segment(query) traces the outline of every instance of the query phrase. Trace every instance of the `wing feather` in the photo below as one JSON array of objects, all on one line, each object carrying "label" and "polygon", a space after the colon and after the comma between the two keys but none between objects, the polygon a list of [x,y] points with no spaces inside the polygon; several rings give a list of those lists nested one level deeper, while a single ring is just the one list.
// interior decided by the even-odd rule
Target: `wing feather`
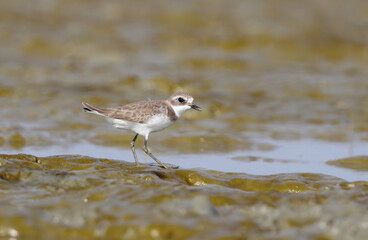
[{"label": "wing feather", "polygon": [[162,100],[152,100],[150,101],[142,101],[136,102],[119,107],[108,113],[107,116],[111,118],[124,120],[133,122],[146,123],[153,115],[164,114],[168,114],[168,105]]}]

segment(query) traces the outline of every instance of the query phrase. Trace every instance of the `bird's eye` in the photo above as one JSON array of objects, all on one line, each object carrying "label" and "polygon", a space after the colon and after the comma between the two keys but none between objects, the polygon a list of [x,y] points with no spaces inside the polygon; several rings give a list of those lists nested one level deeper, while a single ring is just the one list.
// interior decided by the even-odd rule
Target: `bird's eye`
[{"label": "bird's eye", "polygon": [[180,98],[179,96],[178,101],[181,103],[185,102],[185,101],[181,96]]}]

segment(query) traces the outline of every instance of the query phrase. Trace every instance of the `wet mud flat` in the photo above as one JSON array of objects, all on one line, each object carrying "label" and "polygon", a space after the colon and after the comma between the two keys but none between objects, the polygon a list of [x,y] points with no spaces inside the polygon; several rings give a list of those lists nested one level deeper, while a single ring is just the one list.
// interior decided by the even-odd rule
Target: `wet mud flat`
[{"label": "wet mud flat", "polygon": [[368,182],[364,181],[348,182],[332,176],[315,174],[281,174],[262,176],[239,173],[228,173],[198,169],[170,169],[166,170],[153,166],[143,165],[138,167],[131,163],[106,159],[100,159],[77,155],[65,155],[45,157],[37,157],[32,155],[19,154],[15,155],[0,155],[0,237],[6,239],[212,239],[220,240],[231,239],[365,239],[368,231],[367,203],[368,199]]},{"label": "wet mud flat", "polygon": [[[176,2],[172,1],[122,1],[0,0],[0,153],[28,152],[35,155],[0,155],[0,238],[11,239],[309,239],[366,239],[368,228],[367,148],[368,138],[368,88],[367,1],[313,0],[290,1],[238,0],[219,1],[213,0]],[[175,158],[187,161],[185,168],[166,170],[146,165],[136,167],[131,163],[109,159],[131,159],[129,144],[133,136],[115,130],[99,119],[88,116],[81,111],[81,101],[106,107],[113,107],[148,98],[163,99],[178,90],[189,91],[204,110],[201,114],[188,113],[178,124],[151,139],[152,149],[164,158],[169,153]],[[94,144],[91,148],[78,147],[78,153],[99,158],[71,155],[48,156],[51,148],[59,147],[54,152],[65,154],[83,141]],[[275,174],[251,175],[250,166],[265,162],[254,167],[260,169],[266,165],[276,170]],[[199,154],[206,169],[213,169],[216,161],[221,171],[186,168],[199,161]],[[242,164],[241,173],[225,172],[224,167],[233,163]],[[293,173],[315,169],[325,174],[326,165],[334,177],[317,173]],[[361,181],[346,181],[340,178],[352,174]],[[233,157],[212,158],[223,153]],[[314,153],[300,160],[299,156],[306,153]],[[124,146],[130,157],[119,150]],[[109,147],[117,147],[115,156]],[[286,167],[291,173],[281,173]],[[333,143],[333,147],[321,143]]]}]

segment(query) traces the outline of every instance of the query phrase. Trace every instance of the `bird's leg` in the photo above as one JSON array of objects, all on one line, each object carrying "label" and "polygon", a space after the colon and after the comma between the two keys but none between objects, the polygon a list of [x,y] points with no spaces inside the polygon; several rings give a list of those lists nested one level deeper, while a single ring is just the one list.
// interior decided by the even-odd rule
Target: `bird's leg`
[{"label": "bird's leg", "polygon": [[139,166],[139,164],[137,156],[135,150],[135,142],[137,138],[139,135],[140,134],[136,134],[131,143],[131,148],[134,158],[135,158],[136,166]]},{"label": "bird's leg", "polygon": [[144,152],[148,155],[154,160],[163,168],[167,169],[168,167],[165,165],[154,156],[147,147],[147,137],[145,137],[143,149]]}]

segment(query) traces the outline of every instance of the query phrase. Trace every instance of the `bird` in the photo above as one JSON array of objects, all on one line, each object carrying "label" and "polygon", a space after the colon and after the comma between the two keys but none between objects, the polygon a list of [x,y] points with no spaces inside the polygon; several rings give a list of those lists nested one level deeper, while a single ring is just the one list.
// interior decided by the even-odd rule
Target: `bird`
[{"label": "bird", "polygon": [[183,92],[179,92],[172,94],[167,100],[149,100],[134,102],[115,108],[106,108],[94,106],[88,103],[82,102],[84,112],[95,114],[103,117],[116,128],[127,130],[130,130],[136,133],[130,145],[135,161],[137,167],[139,163],[135,150],[135,142],[139,136],[143,136],[144,140],[143,151],[154,160],[155,160],[160,167],[167,169],[168,167],[152,154],[151,150],[148,149],[148,138],[151,133],[163,130],[175,123],[188,110],[193,109],[199,111],[203,110],[199,106],[193,103],[194,99],[189,93]]}]

